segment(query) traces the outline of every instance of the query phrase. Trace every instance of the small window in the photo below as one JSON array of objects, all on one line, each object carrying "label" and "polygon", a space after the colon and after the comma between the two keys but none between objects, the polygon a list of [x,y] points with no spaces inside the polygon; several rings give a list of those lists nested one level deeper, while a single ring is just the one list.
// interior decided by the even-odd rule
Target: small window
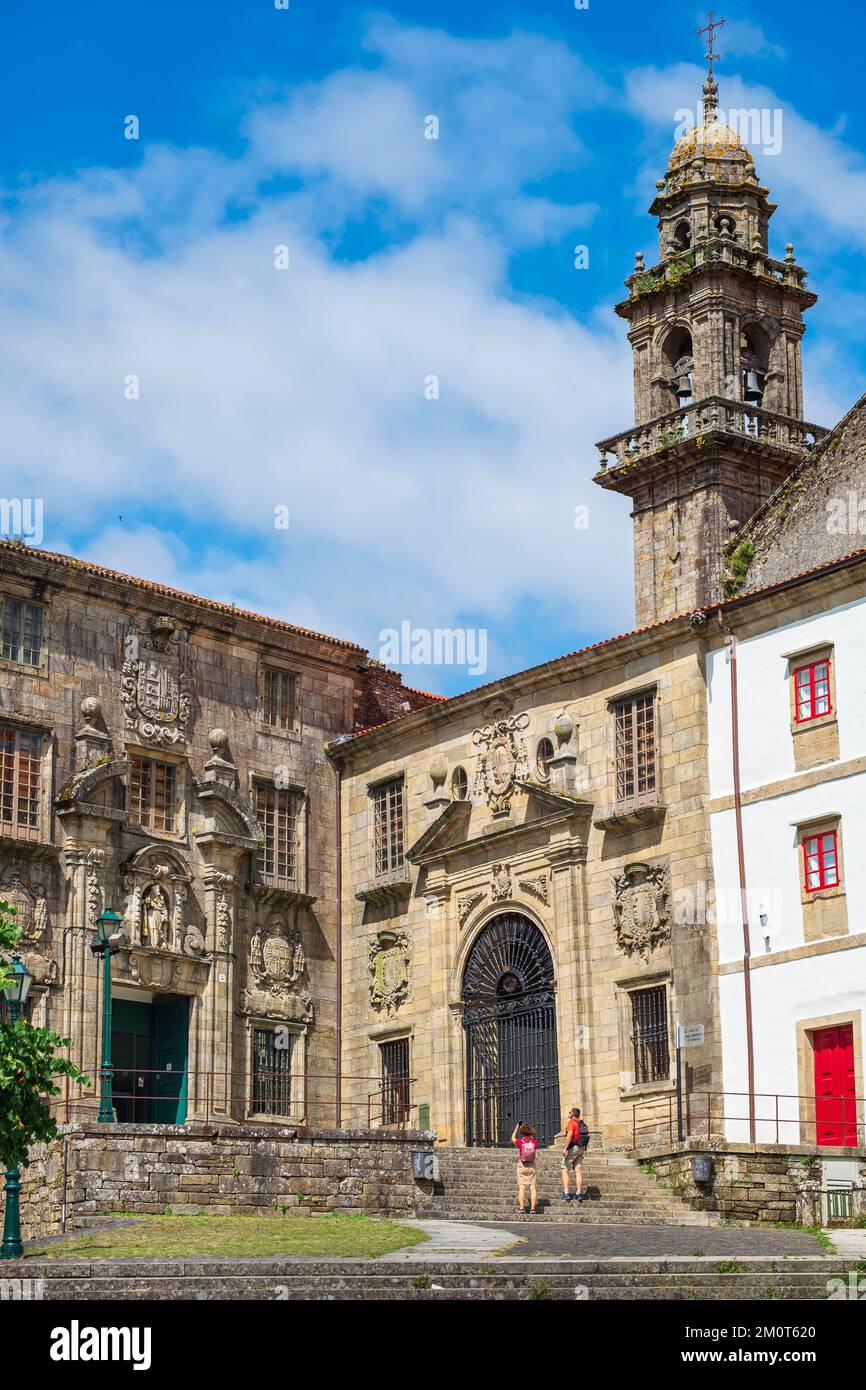
[{"label": "small window", "polygon": [[295,723],[296,691],[296,678],[293,674],[277,668],[263,667],[262,672],[261,717],[263,723],[277,730],[291,730]]},{"label": "small window", "polygon": [[667,986],[655,987],[633,991],[630,996],[632,1015],[632,1038],[635,1085],[670,1080],[670,1063],[667,1006]]},{"label": "small window", "polygon": [[9,598],[2,600],[2,645],[0,649],[3,659],[29,667],[40,667],[42,659],[44,608],[40,605]]},{"label": "small window", "polygon": [[404,1124],[409,1115],[410,1105],[409,1038],[380,1043],[381,1068],[382,1125]]},{"label": "small window", "polygon": [[402,778],[381,784],[374,789],[374,825],[375,871],[377,876],[392,874],[402,869],[404,857],[404,797]]},{"label": "small window", "polygon": [[40,734],[7,726],[0,726],[0,833],[28,840],[38,840],[41,792],[41,770],[42,738]]},{"label": "small window", "polygon": [[550,764],[554,756],[554,748],[551,740],[545,737],[540,740],[536,752],[536,767],[539,778],[543,780],[549,780],[550,772]]},{"label": "small window", "polygon": [[619,702],[615,706],[616,800],[618,805],[646,804],[655,800],[656,786],[656,763],[654,709],[655,698],[653,693],[647,693]]},{"label": "small window", "polygon": [[292,1103],[292,1051],[295,1039],[285,1028],[276,1032],[269,1029],[254,1029],[253,1037],[252,1109],[254,1113],[288,1117],[291,1113]]},{"label": "small window", "polygon": [[830,658],[825,658],[797,668],[793,673],[795,708],[795,722],[800,724],[831,714],[830,675]]},{"label": "small window", "polygon": [[163,833],[174,833],[176,829],[177,811],[177,769],[174,764],[134,756],[130,760],[129,791],[129,820],[147,830]]},{"label": "small window", "polygon": [[297,825],[301,802],[298,793],[292,790],[278,789],[267,783],[256,783],[255,805],[256,817],[264,832],[265,839],[258,852],[258,865],[262,878],[278,887],[291,888],[295,886],[297,870]]},{"label": "small window", "polygon": [[469,787],[467,771],[461,766],[459,766],[454,769],[451,780],[452,798],[459,801],[465,801],[468,797],[468,791]]},{"label": "small window", "polygon": [[833,830],[809,836],[803,837],[804,882],[807,892],[813,892],[828,888],[836,887],[840,885],[837,832]]}]

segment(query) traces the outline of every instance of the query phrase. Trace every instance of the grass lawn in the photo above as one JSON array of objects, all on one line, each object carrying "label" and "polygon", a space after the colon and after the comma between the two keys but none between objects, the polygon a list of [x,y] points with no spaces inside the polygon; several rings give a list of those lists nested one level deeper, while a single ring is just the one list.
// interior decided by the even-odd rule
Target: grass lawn
[{"label": "grass lawn", "polygon": [[28,1248],[25,1256],[56,1259],[73,1258],[118,1258],[203,1256],[338,1256],[374,1257],[428,1240],[422,1232],[389,1219],[337,1212],[314,1217],[301,1217],[271,1213],[259,1215],[151,1215],[134,1218],[135,1223],[109,1231],[85,1233],[57,1244]]}]

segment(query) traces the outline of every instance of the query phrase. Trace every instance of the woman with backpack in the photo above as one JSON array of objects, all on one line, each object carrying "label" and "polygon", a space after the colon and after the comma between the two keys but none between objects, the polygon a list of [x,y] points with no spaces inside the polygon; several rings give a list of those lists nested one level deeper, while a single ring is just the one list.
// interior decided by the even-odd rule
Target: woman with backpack
[{"label": "woman with backpack", "polygon": [[571,1201],[569,1178],[569,1172],[573,1170],[575,1177],[575,1191],[574,1200],[582,1202],[582,1164],[590,1136],[587,1124],[580,1118],[581,1110],[574,1106],[569,1112],[566,1128],[566,1143],[563,1151],[562,1170],[563,1201]]},{"label": "woman with backpack", "polygon": [[536,1158],[538,1147],[533,1126],[519,1122],[515,1127],[511,1139],[518,1149],[517,1179],[518,1185],[518,1210],[521,1215],[525,1214],[525,1192],[529,1188],[530,1204],[530,1214],[536,1214],[537,1196],[537,1175]]}]

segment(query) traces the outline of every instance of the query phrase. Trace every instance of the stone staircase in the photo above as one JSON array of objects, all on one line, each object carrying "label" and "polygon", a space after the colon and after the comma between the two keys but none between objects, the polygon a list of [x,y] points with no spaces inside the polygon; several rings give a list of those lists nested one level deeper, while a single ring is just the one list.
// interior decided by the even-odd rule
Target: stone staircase
[{"label": "stone staircase", "polygon": [[117,1302],[127,1300],[395,1301],[684,1300],[825,1300],[833,1296],[834,1281],[844,1279],[850,1261],[817,1256],[804,1258],[771,1257],[740,1262],[699,1259],[508,1261],[384,1264],[366,1259],[333,1260],[270,1258],[191,1258],[181,1259],[9,1261],[7,1277],[44,1281],[41,1296],[46,1300]]},{"label": "stone staircase", "polygon": [[[719,1223],[717,1218],[692,1210],[625,1155],[590,1149],[584,1164],[583,1202],[564,1203],[561,1198],[561,1145],[538,1151],[538,1216],[534,1218],[560,1222],[623,1225],[683,1225],[706,1226]],[[444,1148],[437,1150],[441,1175],[431,1195],[417,1203],[416,1215],[421,1218],[482,1222],[487,1221],[513,1222],[517,1216],[516,1195],[516,1149]]]}]

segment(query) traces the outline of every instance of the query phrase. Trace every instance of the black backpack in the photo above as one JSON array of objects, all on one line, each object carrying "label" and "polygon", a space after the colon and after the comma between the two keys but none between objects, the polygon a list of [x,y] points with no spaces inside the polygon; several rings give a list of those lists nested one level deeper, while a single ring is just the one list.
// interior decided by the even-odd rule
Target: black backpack
[{"label": "black backpack", "polygon": [[[579,1145],[587,1149],[590,1142],[590,1132],[585,1122],[581,1117],[578,1121],[579,1136],[580,1134]],[[568,1147],[575,1147],[574,1142]]]}]

